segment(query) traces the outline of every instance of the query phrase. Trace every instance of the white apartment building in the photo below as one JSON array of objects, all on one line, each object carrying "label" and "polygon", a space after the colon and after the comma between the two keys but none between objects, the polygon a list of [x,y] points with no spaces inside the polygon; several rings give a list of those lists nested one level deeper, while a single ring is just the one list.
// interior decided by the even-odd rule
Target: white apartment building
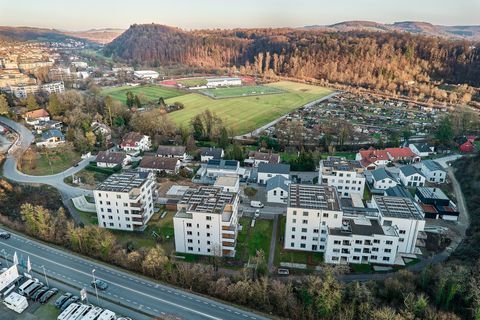
[{"label": "white apartment building", "polygon": [[342,213],[337,192],[335,188],[330,186],[290,184],[289,191],[287,214],[286,221],[284,247],[289,250],[297,250],[317,252],[324,252],[327,245],[328,228],[340,228],[342,224]]},{"label": "white apartment building", "polygon": [[447,174],[445,170],[438,162],[431,160],[424,160],[422,163],[421,170],[427,181],[431,183],[445,183],[446,181],[446,176]]},{"label": "white apartment building", "polygon": [[8,91],[18,98],[23,99],[27,98],[28,95],[35,94],[41,91],[47,92],[48,94],[57,93],[63,93],[65,90],[63,81],[56,82],[46,83],[39,85],[24,85],[10,86]]},{"label": "white apartment building", "polygon": [[370,219],[364,216],[357,216],[359,217],[344,218],[340,228],[329,228],[327,240],[327,248],[324,255],[326,263],[368,263],[391,264],[395,262],[399,237],[395,227],[391,226],[382,226],[376,218]]},{"label": "white apartment building", "polygon": [[197,189],[188,189],[180,200],[177,205],[177,212],[173,219],[174,224],[175,244],[176,252],[214,256],[224,256],[231,257],[235,256],[235,249],[238,232],[238,212],[239,198],[238,193],[223,192],[221,188],[211,187],[201,187]]},{"label": "white apartment building", "polygon": [[384,196],[373,196],[371,204],[373,208],[377,208],[379,212],[379,221],[382,226],[394,226],[397,230],[399,236],[397,253],[401,253],[412,254],[416,252],[417,240],[424,229],[425,223],[423,212],[415,202],[411,198],[407,198]]},{"label": "white apartment building", "polygon": [[103,182],[98,185],[94,192],[94,196],[99,226],[104,228],[131,231],[143,231],[146,227],[149,220],[153,214],[153,205],[156,194],[156,185],[153,173],[147,172],[130,171],[112,175]]},{"label": "white apartment building", "polygon": [[236,175],[227,176],[218,176],[214,184],[214,188],[215,187],[223,188],[221,189],[226,192],[238,193],[240,189],[239,181],[240,181],[239,177],[240,176]]},{"label": "white apartment building", "polygon": [[319,184],[336,187],[339,195],[342,197],[348,197],[352,194],[358,194],[363,197],[365,182],[364,169],[360,162],[355,160],[346,160],[345,158],[337,157],[328,157],[328,160],[320,160],[319,179]]}]

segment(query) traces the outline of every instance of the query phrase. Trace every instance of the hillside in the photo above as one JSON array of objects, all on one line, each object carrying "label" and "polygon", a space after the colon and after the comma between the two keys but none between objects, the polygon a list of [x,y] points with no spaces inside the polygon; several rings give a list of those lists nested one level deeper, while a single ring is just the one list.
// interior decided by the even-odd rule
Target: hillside
[{"label": "hillside", "polygon": [[64,41],[69,38],[76,38],[73,36],[67,35],[57,30],[51,29],[38,28],[26,27],[16,27],[0,26],[0,37],[7,40],[20,41],[41,41],[60,42]]},{"label": "hillside", "polygon": [[[329,32],[313,29],[262,29],[198,30],[189,32],[176,28],[152,24],[146,25],[133,25],[105,48],[105,54],[117,59],[126,61],[135,65],[155,67],[182,64],[207,69],[227,68],[234,66],[244,73],[263,75],[279,75],[307,79],[316,79],[352,85],[357,85],[368,88],[409,95],[417,94],[418,85],[427,84],[422,89],[425,96],[446,99],[447,93],[437,91],[432,85],[434,81],[453,83],[466,83],[480,87],[480,50],[471,43],[395,32],[377,32],[361,31]],[[370,29],[376,25],[369,24]]]},{"label": "hillside", "polygon": [[126,30],[122,29],[105,28],[107,29],[94,29],[85,31],[71,32],[64,32],[65,34],[79,38],[84,39],[101,44],[109,43],[119,36]]}]

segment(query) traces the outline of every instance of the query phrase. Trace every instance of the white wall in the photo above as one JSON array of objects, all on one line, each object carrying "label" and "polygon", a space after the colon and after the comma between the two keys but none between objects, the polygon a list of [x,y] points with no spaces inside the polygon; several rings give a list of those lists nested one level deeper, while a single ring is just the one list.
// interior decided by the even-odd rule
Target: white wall
[{"label": "white wall", "polygon": [[398,184],[397,182],[389,178],[384,179],[376,181],[374,178],[374,180],[373,187],[376,189],[389,189],[389,188],[397,186]]},{"label": "white wall", "polygon": [[284,174],[266,173],[261,173],[259,172],[257,176],[257,183],[260,184],[266,184],[268,180],[279,175],[285,177],[288,181],[289,177],[290,179],[289,174]]},{"label": "white wall", "polygon": [[399,175],[400,180],[404,186],[409,187],[424,186],[425,184],[425,177],[422,175],[417,173],[409,176],[407,177],[404,175],[402,171],[401,172],[400,170]]},{"label": "white wall", "polygon": [[279,187],[276,188],[271,190],[267,192],[267,202],[274,203],[279,203],[283,204],[287,203],[288,199],[288,191],[286,191]]}]

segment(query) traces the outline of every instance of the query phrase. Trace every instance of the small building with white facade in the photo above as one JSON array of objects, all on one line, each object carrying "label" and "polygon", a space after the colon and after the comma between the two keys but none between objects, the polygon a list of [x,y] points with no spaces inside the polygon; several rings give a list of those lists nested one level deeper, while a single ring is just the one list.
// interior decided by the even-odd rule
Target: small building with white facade
[{"label": "small building with white facade", "polygon": [[406,165],[399,168],[399,178],[402,184],[407,187],[415,187],[424,186],[426,178],[425,177],[420,170],[415,167],[412,165]]},{"label": "small building with white facade", "polygon": [[210,160],[221,160],[224,156],[224,152],[223,148],[204,147],[200,149],[200,154],[201,162],[207,162]]},{"label": "small building with white facade", "polygon": [[207,88],[225,87],[232,86],[238,86],[242,85],[242,81],[240,78],[234,77],[223,77],[219,78],[207,78]]},{"label": "small building with white facade", "polygon": [[124,136],[120,145],[120,148],[127,152],[127,153],[132,152],[137,153],[141,151],[148,151],[151,147],[151,141],[149,136],[141,134],[137,132],[131,132],[124,135]]},{"label": "small building with white facade", "polygon": [[320,185],[310,185],[290,184],[289,189],[288,203],[286,219],[284,247],[288,250],[298,250],[316,252],[324,252],[327,244],[328,228],[340,228],[342,224],[342,212],[337,192],[335,187]]},{"label": "small building with white facade", "polygon": [[438,162],[431,160],[424,160],[422,163],[421,167],[421,171],[425,177],[427,182],[439,184],[447,182],[446,181],[447,172],[445,170]]},{"label": "small building with white facade", "polygon": [[97,156],[95,161],[97,165],[97,167],[107,168],[122,167],[123,167],[127,165],[130,161],[131,157],[124,152],[101,151],[97,154]]},{"label": "small building with white facade", "polygon": [[150,172],[154,172],[160,174],[178,174],[181,164],[180,160],[177,158],[167,158],[152,156],[143,156],[138,167],[140,171]]},{"label": "small building with white facade", "polygon": [[25,113],[23,117],[24,117],[26,123],[33,126],[37,125],[41,122],[45,122],[50,121],[50,116],[46,109],[38,109],[36,110],[30,111]]},{"label": "small building with white facade", "polygon": [[239,198],[238,193],[224,192],[221,188],[211,187],[198,187],[200,188],[187,190],[177,205],[177,212],[173,218],[175,239],[175,248],[176,252],[204,255],[234,257],[236,250],[236,241],[238,233],[238,212]]},{"label": "small building with white facade", "polygon": [[328,160],[320,160],[319,179],[319,184],[321,184],[336,187],[340,197],[348,197],[352,194],[358,194],[363,196],[366,179],[364,173],[364,169],[360,162],[355,160],[346,160],[345,158],[337,157],[328,157]]},{"label": "small building with white facade", "polygon": [[290,180],[281,175],[277,175],[267,181],[266,187],[267,197],[267,202],[272,203],[287,204],[288,200],[288,195]]},{"label": "small building with white facade", "polygon": [[137,70],[139,71],[134,71],[134,76],[139,79],[144,80],[151,80],[158,79],[159,77],[159,73],[155,71],[151,70]]},{"label": "small building with white facade", "polygon": [[159,157],[170,158],[176,158],[182,161],[186,160],[187,158],[186,147],[182,146],[178,146],[160,145],[157,149],[157,153],[155,154]]},{"label": "small building with white facade", "polygon": [[132,231],[143,231],[154,212],[154,200],[156,197],[156,186],[154,174],[149,172],[131,171],[121,173],[113,174],[97,186],[93,193],[94,195],[96,209],[99,226],[103,228]]},{"label": "small building with white facade", "polygon": [[225,192],[229,192],[238,193],[240,189],[239,180],[240,182],[239,176],[237,175],[228,175],[224,176],[221,176],[217,177],[216,182],[215,180],[214,187],[222,188],[221,189]]},{"label": "small building with white facade", "polygon": [[371,170],[372,182],[373,188],[382,190],[391,188],[397,186],[398,184],[397,178],[389,171],[384,168],[379,168],[372,171]]},{"label": "small building with white facade", "polygon": [[209,160],[206,165],[206,176],[211,179],[216,179],[221,176],[225,176],[238,175],[240,174],[240,163],[235,160],[219,160],[215,159],[213,160]]},{"label": "small building with white facade", "polygon": [[290,179],[290,165],[286,164],[275,164],[265,163],[261,162],[263,163],[259,163],[257,171],[257,183],[260,184],[265,185],[268,180],[276,176],[280,175],[287,179]]},{"label": "small building with white facade", "polygon": [[280,155],[278,154],[273,153],[269,152],[270,153],[255,151],[253,151],[249,153],[249,157],[245,161],[246,164],[250,164],[254,167],[258,167],[259,164],[262,163],[276,164],[280,163]]},{"label": "small building with white facade", "polygon": [[434,154],[434,146],[431,145],[427,143],[413,143],[408,146],[412,151],[414,153],[422,158],[424,158]]},{"label": "small building with white facade", "polygon": [[53,148],[65,143],[65,138],[63,134],[60,130],[56,129],[51,129],[46,131],[42,132],[41,137],[37,142],[36,140],[36,145],[39,147]]}]

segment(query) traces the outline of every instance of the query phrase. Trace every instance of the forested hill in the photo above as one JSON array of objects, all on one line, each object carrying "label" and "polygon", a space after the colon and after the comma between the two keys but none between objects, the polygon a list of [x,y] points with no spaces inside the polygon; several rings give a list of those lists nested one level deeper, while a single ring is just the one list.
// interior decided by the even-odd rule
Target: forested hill
[{"label": "forested hill", "polygon": [[247,73],[273,74],[304,78],[324,79],[333,82],[353,84],[380,89],[408,91],[412,83],[430,83],[435,80],[453,83],[467,83],[476,86],[480,85],[480,54],[479,45],[465,41],[454,41],[405,33],[356,31],[346,32],[331,32],[303,29],[247,29],[186,31],[161,25],[150,24],[146,25],[133,25],[105,48],[105,53],[137,65],[150,66],[181,64],[206,68],[243,67]]}]

